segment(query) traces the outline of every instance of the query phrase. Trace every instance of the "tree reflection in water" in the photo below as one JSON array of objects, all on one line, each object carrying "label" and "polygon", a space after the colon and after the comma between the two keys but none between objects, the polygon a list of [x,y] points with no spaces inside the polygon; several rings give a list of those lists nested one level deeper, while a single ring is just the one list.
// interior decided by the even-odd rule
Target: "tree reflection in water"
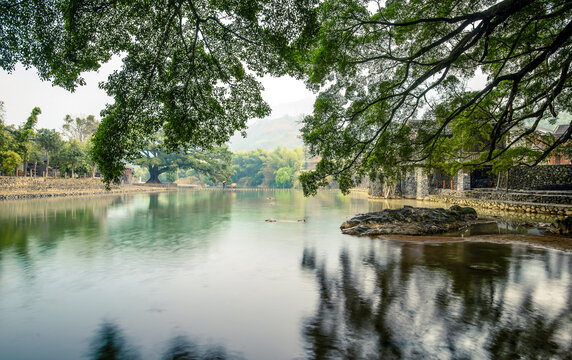
[{"label": "tree reflection in water", "polygon": [[140,357],[135,348],[128,343],[125,338],[121,329],[116,324],[109,322],[104,322],[91,343],[90,350],[90,354],[89,358],[95,360],[135,360],[140,358]]},{"label": "tree reflection in water", "polygon": [[[307,271],[314,271],[319,293],[319,300],[315,314],[305,320],[302,332],[308,357],[316,359],[377,358],[389,359],[418,358],[456,359],[471,358],[492,358],[496,359],[517,358],[572,358],[572,340],[569,332],[572,327],[572,263],[569,256],[556,252],[494,244],[459,243],[442,245],[398,244],[373,239],[366,248],[359,251],[341,250],[337,267],[328,267],[325,260],[315,259],[315,249],[304,249],[301,267]],[[559,285],[551,294],[565,298],[555,304],[538,303],[535,297],[542,297],[543,286],[556,277]],[[535,276],[526,276],[523,269],[534,270]]]},{"label": "tree reflection in water", "polygon": [[[111,322],[104,322],[98,330],[94,338],[91,343],[89,354],[89,360],[138,360],[142,358],[136,348],[127,342],[126,338],[119,326]],[[177,336],[169,341],[167,349],[160,359],[167,360],[240,360],[238,356],[229,354],[225,348],[219,345],[209,346],[200,346],[190,340],[184,336]]]}]

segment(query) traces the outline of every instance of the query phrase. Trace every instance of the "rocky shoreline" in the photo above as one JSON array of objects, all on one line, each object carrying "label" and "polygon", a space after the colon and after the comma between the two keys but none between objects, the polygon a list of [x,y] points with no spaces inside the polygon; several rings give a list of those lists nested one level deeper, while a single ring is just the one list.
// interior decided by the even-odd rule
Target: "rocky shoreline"
[{"label": "rocky shoreline", "polygon": [[437,208],[421,208],[409,206],[405,206],[399,209],[385,209],[381,211],[363,214],[359,214],[351,219],[343,223],[340,227],[344,234],[363,236],[374,236],[391,234],[406,235],[425,235],[446,233],[459,230],[479,221],[476,211],[473,208],[454,205],[449,209]]},{"label": "rocky shoreline", "polygon": [[342,233],[351,235],[377,237],[383,235],[404,235],[423,236],[440,235],[444,234],[461,236],[509,234],[518,234],[534,232],[551,236],[566,235],[572,235],[572,216],[557,220],[553,223],[534,223],[530,222],[514,223],[506,221],[497,217],[485,217],[479,218],[476,211],[470,207],[462,207],[454,205],[448,209],[405,206],[399,209],[385,209],[381,211],[357,215],[340,226]]}]

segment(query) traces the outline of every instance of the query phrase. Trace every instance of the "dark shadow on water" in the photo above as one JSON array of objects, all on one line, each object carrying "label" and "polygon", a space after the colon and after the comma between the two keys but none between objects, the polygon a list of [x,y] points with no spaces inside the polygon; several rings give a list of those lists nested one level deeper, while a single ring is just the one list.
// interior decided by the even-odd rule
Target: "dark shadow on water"
[{"label": "dark shadow on water", "polygon": [[[88,355],[88,359],[93,360],[138,360],[143,359],[136,347],[128,342],[121,328],[113,322],[105,321],[97,331],[91,343]],[[166,350],[160,358],[162,360],[240,360],[244,358],[234,354],[229,353],[224,346],[218,345],[200,345],[183,336],[176,336],[169,341]]]},{"label": "dark shadow on water", "polygon": [[128,343],[121,329],[116,324],[109,322],[104,322],[98,330],[90,346],[89,359],[96,360],[135,360],[141,358],[135,347]]},{"label": "dark shadow on water", "polygon": [[234,355],[230,355],[224,347],[219,345],[209,346],[206,347],[198,345],[186,337],[184,336],[177,336],[171,340],[168,349],[161,359],[164,360],[228,360],[232,359],[235,360],[242,359]]},{"label": "dark shadow on water", "polygon": [[[567,332],[572,326],[572,287],[569,255],[564,260],[559,252],[539,252],[533,249],[525,250],[523,254],[514,254],[512,247],[498,244],[476,244],[462,243],[433,246],[418,244],[401,244],[389,249],[380,247],[372,240],[369,248],[353,252],[345,248],[341,250],[337,270],[325,266],[325,260],[315,259],[315,249],[304,249],[301,266],[306,272],[314,267],[319,299],[314,315],[306,319],[302,327],[307,357],[314,359],[369,359],[452,358],[456,359],[473,358],[508,359],[520,358],[535,359],[571,359],[572,344],[566,343]],[[538,263],[543,260],[551,265],[539,268],[546,280],[568,271],[561,296],[565,297],[564,305],[548,311],[534,302],[535,291],[542,279],[524,278],[519,272]]]},{"label": "dark shadow on water", "polygon": [[304,248],[303,253],[301,265],[303,269],[314,270],[316,267],[316,258],[315,249],[312,249]]}]

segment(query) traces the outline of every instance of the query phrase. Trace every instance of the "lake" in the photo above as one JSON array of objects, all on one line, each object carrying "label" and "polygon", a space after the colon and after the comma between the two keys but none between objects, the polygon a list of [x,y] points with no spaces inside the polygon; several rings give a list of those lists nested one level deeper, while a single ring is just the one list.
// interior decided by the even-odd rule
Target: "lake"
[{"label": "lake", "polygon": [[[7,201],[0,203],[0,359],[29,359],[402,359],[570,358],[572,351],[572,255],[566,252],[527,245],[464,242],[424,243],[353,237],[341,234],[339,224],[356,214],[391,207],[428,205],[411,201],[368,201],[365,195],[342,196],[336,192],[321,191],[315,198],[305,199],[299,191],[184,191],[91,198]],[[264,222],[271,217],[278,222]]]}]

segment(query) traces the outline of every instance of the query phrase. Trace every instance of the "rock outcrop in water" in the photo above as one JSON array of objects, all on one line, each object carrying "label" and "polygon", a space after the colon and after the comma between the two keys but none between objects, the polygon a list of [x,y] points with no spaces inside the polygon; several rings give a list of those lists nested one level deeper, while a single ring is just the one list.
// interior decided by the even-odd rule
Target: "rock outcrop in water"
[{"label": "rock outcrop in water", "polygon": [[477,214],[473,208],[454,205],[450,209],[436,208],[417,208],[406,206],[400,209],[386,209],[379,212],[373,212],[364,214],[360,214],[342,224],[340,228],[344,234],[363,236],[371,236],[391,234],[410,235],[425,235],[442,233],[454,231],[461,229],[478,219]]}]

